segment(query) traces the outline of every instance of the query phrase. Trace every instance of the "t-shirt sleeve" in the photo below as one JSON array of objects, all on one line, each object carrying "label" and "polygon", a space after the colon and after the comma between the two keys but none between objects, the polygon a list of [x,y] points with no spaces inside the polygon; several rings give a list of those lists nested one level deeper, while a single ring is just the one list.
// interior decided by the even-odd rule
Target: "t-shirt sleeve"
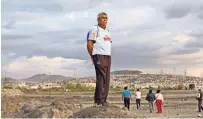
[{"label": "t-shirt sleeve", "polygon": [[87,37],[87,41],[92,40],[96,40],[97,33],[97,29],[95,28],[93,28],[88,32]]}]

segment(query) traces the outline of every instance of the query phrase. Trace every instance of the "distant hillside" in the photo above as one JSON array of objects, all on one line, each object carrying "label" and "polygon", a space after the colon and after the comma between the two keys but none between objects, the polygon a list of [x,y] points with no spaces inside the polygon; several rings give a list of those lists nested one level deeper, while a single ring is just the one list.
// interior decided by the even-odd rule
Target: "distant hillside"
[{"label": "distant hillside", "polygon": [[29,78],[23,79],[21,79],[21,81],[28,82],[55,82],[68,81],[72,79],[72,77],[68,77],[60,75],[50,75],[42,74],[38,74],[36,75],[35,75]]},{"label": "distant hillside", "polygon": [[2,77],[1,80],[1,82],[4,82],[6,80],[9,82],[17,82],[19,80],[14,79],[9,77],[5,78]]},{"label": "distant hillside", "polygon": [[143,72],[136,70],[119,70],[111,72],[111,74],[124,75],[129,74],[127,75],[137,74],[141,74]]}]

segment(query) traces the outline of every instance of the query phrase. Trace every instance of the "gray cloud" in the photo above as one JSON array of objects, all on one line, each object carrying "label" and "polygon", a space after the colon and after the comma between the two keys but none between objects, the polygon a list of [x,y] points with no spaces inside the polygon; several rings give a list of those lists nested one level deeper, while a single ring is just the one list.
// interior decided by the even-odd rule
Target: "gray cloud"
[{"label": "gray cloud", "polygon": [[203,12],[201,12],[198,16],[199,18],[203,20]]},{"label": "gray cloud", "polygon": [[195,1],[197,2],[193,2],[190,0],[180,0],[177,2],[171,1],[172,3],[164,9],[164,11],[166,14],[166,18],[170,19],[175,18],[181,18],[186,16],[190,14],[193,14],[200,13],[202,9],[202,6],[203,2],[200,0]]},{"label": "gray cloud", "polygon": [[203,48],[203,39],[202,41],[203,37],[199,37],[201,38],[193,40],[187,42],[185,45],[186,48],[197,48],[195,49]]},{"label": "gray cloud", "polygon": [[10,40],[23,39],[27,39],[32,37],[32,35],[24,35],[12,34],[8,35],[10,34],[2,34],[1,39],[2,37],[3,41]]},{"label": "gray cloud", "polygon": [[[95,8],[95,7],[100,5],[105,0],[86,0],[88,1],[80,0],[69,1],[65,0],[51,0],[53,1],[48,0],[44,0],[40,2],[36,1],[18,0],[9,0],[7,1],[3,1],[2,4],[2,11],[7,12],[25,11],[30,12],[39,12],[54,13],[71,12],[75,11],[73,12],[83,11],[88,9]],[[77,6],[79,7],[76,7]]]},{"label": "gray cloud", "polygon": [[148,68],[156,66],[156,64],[158,64],[159,63],[155,61],[159,58],[159,54],[156,51],[160,48],[158,47],[152,46],[149,44],[144,45],[134,44],[126,44],[125,46],[117,47],[113,47],[112,51],[113,61],[113,66],[117,67],[129,68],[127,67],[134,68],[132,67],[141,68]]},{"label": "gray cloud", "polygon": [[72,30],[60,31],[53,31],[41,32],[33,36],[31,35],[11,35],[5,34],[7,35],[2,35],[2,52],[4,53],[15,52],[17,55],[22,56],[26,56],[31,57],[35,55],[53,57],[61,56],[67,58],[77,58],[82,59],[87,58],[86,45],[86,32],[84,32],[88,30],[82,29],[70,29]]},{"label": "gray cloud", "polygon": [[203,37],[203,30],[200,29],[198,32],[194,32],[190,34],[193,38],[194,39],[192,39],[187,42],[186,42],[184,46],[187,48],[203,48],[203,39],[202,41]]},{"label": "gray cloud", "polygon": [[10,21],[6,23],[3,23],[1,26],[1,28],[8,29],[13,29],[16,22],[14,21]]},{"label": "gray cloud", "polygon": [[168,19],[173,18],[180,18],[185,16],[189,14],[190,10],[190,8],[186,7],[174,6],[165,10],[166,14],[166,16]]},{"label": "gray cloud", "polygon": [[48,0],[46,0],[39,2],[35,1],[19,0],[9,0],[7,1],[3,1],[2,4],[2,11],[5,12],[14,12],[19,11],[36,12],[61,12],[63,9],[61,5]]},{"label": "gray cloud", "polygon": [[196,53],[200,51],[200,49],[198,48],[177,48],[179,49],[175,49],[175,50],[170,53],[172,54],[177,55],[180,54],[178,55],[189,54]]},{"label": "gray cloud", "polygon": [[[176,3],[158,1],[157,2],[144,0],[142,1],[131,1],[124,3],[121,1],[114,2],[114,1],[101,0],[93,1],[91,0],[87,1],[77,0],[73,1],[59,0],[53,1],[47,0],[39,2],[37,1],[29,1],[25,0],[19,1],[9,0],[11,1],[3,1],[2,6],[2,15],[3,13],[2,21],[6,22],[0,26],[5,29],[2,33],[2,54],[6,55],[12,52],[17,54],[15,57],[26,56],[30,57],[35,56],[61,57],[68,58],[74,58],[86,60],[89,58],[86,47],[86,36],[88,31],[96,22],[96,16],[98,12],[104,11],[108,13],[110,18],[109,21],[109,27],[113,37],[112,58],[112,67],[117,68],[150,68],[171,67],[171,64],[160,64],[160,59],[172,55],[186,55],[199,52],[203,46],[202,33],[197,33],[189,34],[194,30],[203,27],[198,18],[201,18],[201,11],[203,4],[202,2],[198,3],[194,3],[189,0],[184,1],[180,1]],[[178,33],[187,34],[196,38],[191,40],[190,40],[184,44],[176,42],[177,46],[173,46],[173,39]],[[196,62],[192,59],[186,61],[182,57],[179,59],[175,59],[178,65],[191,66],[201,61]],[[39,15],[40,17],[39,22],[34,22],[35,20],[29,18],[29,13],[37,13],[33,14],[33,18]],[[14,13],[20,11],[27,12],[27,14],[23,14],[19,16]],[[74,13],[72,21],[67,17],[70,13]],[[168,46],[169,51],[162,51],[160,50]],[[84,13],[85,13],[89,13],[85,18]],[[137,5],[134,9],[134,3]],[[130,15],[129,11],[133,11]],[[6,57],[6,61],[10,57]],[[177,18],[169,21],[172,18]],[[123,17],[130,17],[126,19]],[[51,22],[48,24],[45,22]]]}]

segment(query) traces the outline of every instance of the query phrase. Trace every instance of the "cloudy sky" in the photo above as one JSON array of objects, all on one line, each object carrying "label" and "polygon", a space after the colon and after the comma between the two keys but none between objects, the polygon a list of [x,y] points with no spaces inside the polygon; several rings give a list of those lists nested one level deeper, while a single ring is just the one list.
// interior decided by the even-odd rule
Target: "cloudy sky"
[{"label": "cloudy sky", "polygon": [[175,0],[129,0],[125,3],[121,0],[41,0],[40,2],[36,0],[2,0],[1,18],[1,49],[2,75],[6,74],[14,78],[23,78],[31,76],[35,74],[42,73],[59,74],[67,76],[73,76],[75,68],[77,76],[94,76],[94,67],[91,65],[89,56],[86,47],[86,35],[88,31],[93,25],[97,24],[96,17],[99,12],[106,12],[109,17],[108,27],[111,30],[113,42],[112,47],[112,70],[125,69],[135,69],[151,73],[159,73],[162,68],[164,73],[173,73],[173,68],[176,68],[176,74],[184,74],[184,70],[187,69],[187,75],[200,76],[203,71],[203,0]]}]

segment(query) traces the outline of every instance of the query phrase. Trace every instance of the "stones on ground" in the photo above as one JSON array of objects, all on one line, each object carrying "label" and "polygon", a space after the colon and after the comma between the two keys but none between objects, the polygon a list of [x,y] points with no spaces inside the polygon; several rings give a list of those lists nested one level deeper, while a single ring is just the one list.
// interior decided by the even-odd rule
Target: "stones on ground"
[{"label": "stones on ground", "polygon": [[3,95],[1,99],[3,100],[1,100],[2,104],[1,102],[2,106],[2,109],[4,114],[9,113],[10,113],[19,112],[17,111],[21,108],[19,107],[22,107],[23,103],[21,102],[23,101],[20,97],[16,97],[12,96]]},{"label": "stones on ground", "polygon": [[128,112],[128,108],[124,107],[121,109],[126,112]]},{"label": "stones on ground", "polygon": [[198,117],[201,117],[201,114],[198,114]]},{"label": "stones on ground", "polygon": [[81,104],[80,103],[79,108],[83,108],[83,105]]},{"label": "stones on ground", "polygon": [[128,111],[126,112],[122,110],[123,109],[118,106],[112,105],[108,105],[110,106],[98,106],[100,107],[95,106],[89,107],[79,111],[68,117],[71,118],[144,118],[144,116],[135,114],[136,113],[132,113]]},{"label": "stones on ground", "polygon": [[[75,109],[74,105],[72,104],[64,104],[62,101],[56,100],[53,102],[49,104],[51,105],[37,105],[33,107],[33,104],[27,105],[22,108],[23,111],[24,109],[24,115],[28,115],[26,116],[24,117],[33,118],[64,118],[73,114],[72,110],[69,109]],[[29,109],[29,111],[25,111],[27,110]],[[27,112],[28,114],[25,113]]]},{"label": "stones on ground", "polygon": [[[73,111],[76,111],[82,108],[84,106],[81,104],[78,106],[77,106],[71,102],[66,101],[68,100],[60,99],[55,100],[53,99],[49,100],[46,98],[35,98],[29,97],[29,98],[22,96],[9,96],[6,95],[2,96],[2,115],[7,118],[17,118],[15,117],[22,118],[65,118],[73,114]],[[49,102],[50,101],[52,102]]]},{"label": "stones on ground", "polygon": [[22,108],[21,107],[21,111],[23,111],[23,113],[27,113],[31,112],[36,108],[32,105],[24,104]]},{"label": "stones on ground", "polygon": [[36,109],[32,111],[30,111],[32,112],[28,114],[28,118],[37,118],[42,117],[40,116],[44,113],[40,110]]}]

